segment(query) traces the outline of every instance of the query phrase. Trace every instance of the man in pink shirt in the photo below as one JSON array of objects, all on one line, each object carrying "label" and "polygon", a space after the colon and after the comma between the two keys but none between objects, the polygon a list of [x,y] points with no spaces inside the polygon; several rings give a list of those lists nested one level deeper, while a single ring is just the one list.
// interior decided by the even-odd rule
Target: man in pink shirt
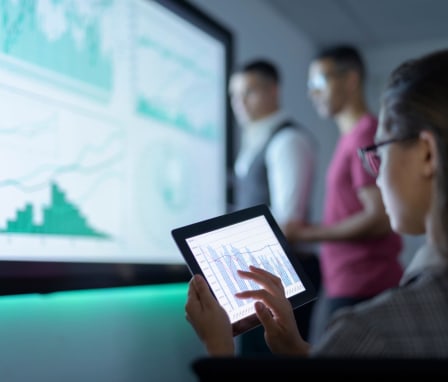
[{"label": "man in pink shirt", "polygon": [[363,92],[363,83],[365,75],[365,68],[359,52],[352,46],[336,46],[320,52],[310,64],[309,73],[309,94],[320,117],[333,119],[341,132],[327,172],[323,222],[318,225],[308,225],[303,222],[290,223],[284,228],[289,240],[321,242],[320,262],[322,277],[322,293],[317,305],[313,323],[314,327],[310,342],[316,341],[331,314],[338,309],[370,298],[386,289],[397,286],[403,272],[400,257],[402,246],[401,237],[392,231],[383,204],[380,192],[373,177],[364,169],[357,152],[357,148],[372,145],[377,126],[377,119],[368,109]]}]

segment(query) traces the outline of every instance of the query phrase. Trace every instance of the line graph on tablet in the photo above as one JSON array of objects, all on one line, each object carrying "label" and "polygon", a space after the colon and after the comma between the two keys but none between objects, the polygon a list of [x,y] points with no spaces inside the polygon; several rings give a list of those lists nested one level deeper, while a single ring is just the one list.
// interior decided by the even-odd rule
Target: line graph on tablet
[{"label": "line graph on tablet", "polygon": [[280,277],[283,283],[287,297],[299,293],[305,289],[303,284],[264,216],[260,216],[222,228],[189,238],[186,241],[208,281],[210,286],[218,300],[229,315],[232,323],[247,315],[254,313],[253,301],[246,299],[236,299],[233,294],[242,291],[252,289],[260,289],[259,285],[251,280],[244,280],[237,273],[237,269],[246,270],[252,265],[262,268]]}]

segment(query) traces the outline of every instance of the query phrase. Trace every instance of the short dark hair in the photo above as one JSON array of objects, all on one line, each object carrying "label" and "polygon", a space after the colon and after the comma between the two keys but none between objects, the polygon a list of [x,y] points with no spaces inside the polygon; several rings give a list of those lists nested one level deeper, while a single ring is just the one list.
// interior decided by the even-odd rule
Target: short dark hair
[{"label": "short dark hair", "polygon": [[338,67],[342,70],[354,70],[358,72],[363,83],[366,76],[366,68],[361,54],[357,48],[351,45],[342,44],[323,48],[315,55],[314,60],[318,60],[329,59],[334,61]]},{"label": "short dark hair", "polygon": [[234,73],[256,73],[263,77],[276,83],[280,83],[281,78],[280,77],[280,73],[278,68],[272,61],[265,59],[257,59],[248,62],[240,66]]}]

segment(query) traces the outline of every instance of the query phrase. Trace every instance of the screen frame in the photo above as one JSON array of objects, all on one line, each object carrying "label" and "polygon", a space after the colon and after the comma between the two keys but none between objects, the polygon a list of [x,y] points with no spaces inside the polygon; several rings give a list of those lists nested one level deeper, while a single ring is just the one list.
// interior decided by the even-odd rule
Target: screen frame
[{"label": "screen frame", "polygon": [[[185,264],[161,263],[142,263],[82,262],[44,261],[18,261],[0,260],[0,295],[39,293],[48,293],[71,290],[106,288],[184,282],[188,281],[190,277],[190,272]],[[233,63],[233,32],[228,28],[197,7],[184,0],[146,0],[160,4],[221,41],[225,50],[225,82],[228,83],[230,73]],[[227,210],[231,204],[233,192],[229,176],[232,172],[233,152],[233,134],[231,120],[231,110],[226,88],[224,88],[225,110],[225,173],[227,178],[224,183],[226,188],[226,198]]]},{"label": "screen frame", "polygon": [[[188,239],[201,235],[246,221],[253,218],[264,217],[278,242],[282,248],[297,274],[305,289],[303,292],[287,297],[294,309],[313,301],[317,298],[317,291],[310,278],[303,267],[298,257],[294,255],[292,248],[280,228],[273,216],[269,208],[266,204],[260,204],[228,213],[209,219],[193,223],[189,225],[176,228],[171,231],[172,236],[184,258],[192,275],[197,274],[201,274],[208,282],[207,277],[194,254],[188,243]],[[234,337],[261,325],[255,313],[232,324]],[[213,294],[213,288],[209,287]]]}]

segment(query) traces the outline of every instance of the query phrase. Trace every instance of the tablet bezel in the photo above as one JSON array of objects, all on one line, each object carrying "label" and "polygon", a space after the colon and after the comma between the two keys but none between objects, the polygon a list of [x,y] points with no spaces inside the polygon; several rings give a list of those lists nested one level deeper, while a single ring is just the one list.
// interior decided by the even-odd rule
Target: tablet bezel
[{"label": "tablet bezel", "polygon": [[[273,216],[268,206],[264,204],[260,204],[255,206],[228,213],[184,226],[176,228],[171,231],[172,236],[178,247],[192,275],[197,274],[201,274],[209,282],[206,277],[193,253],[188,245],[187,239],[216,230],[254,218],[264,216],[272,231],[292,265],[304,287],[305,290],[287,298],[295,309],[316,299],[317,295],[316,290],[309,277],[306,273],[298,257],[294,255],[292,249]],[[255,313],[240,320],[233,323],[233,331],[234,337],[261,325]],[[210,289],[214,295],[213,289]]]}]

